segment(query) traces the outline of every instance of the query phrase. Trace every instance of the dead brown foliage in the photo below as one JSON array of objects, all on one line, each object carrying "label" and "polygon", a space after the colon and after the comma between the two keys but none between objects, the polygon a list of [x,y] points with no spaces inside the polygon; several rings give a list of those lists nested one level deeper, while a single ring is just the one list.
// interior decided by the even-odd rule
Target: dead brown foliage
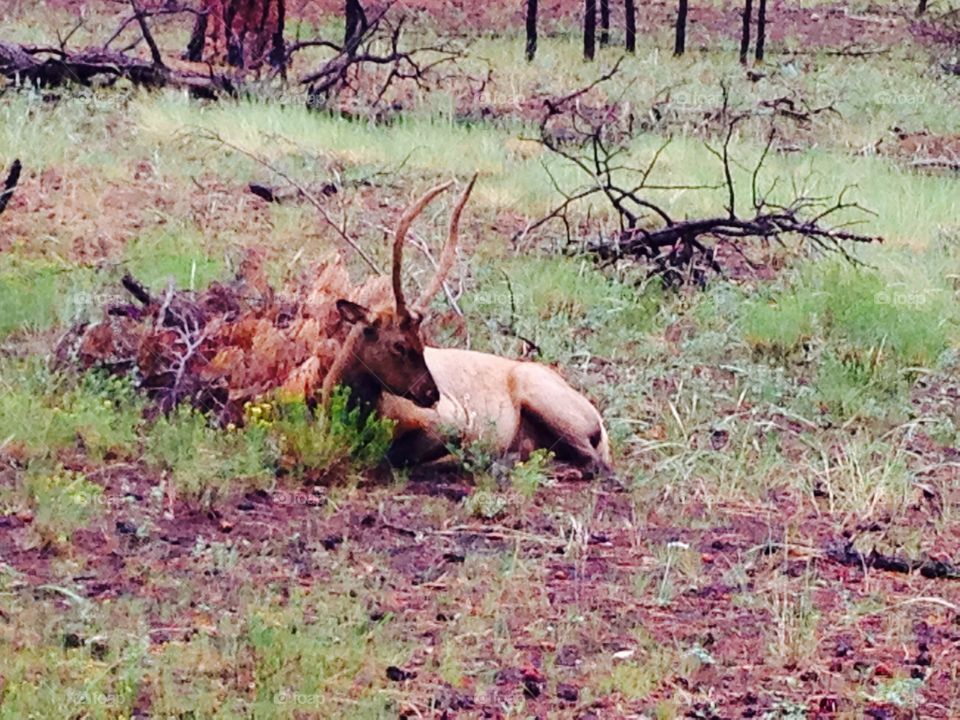
[{"label": "dead brown foliage", "polygon": [[57,366],[133,374],[140,388],[154,401],[156,409],[165,412],[184,402],[213,415],[223,424],[242,421],[244,403],[278,390],[291,396],[311,398],[321,389],[350,332],[336,309],[337,299],[348,298],[371,308],[383,307],[393,301],[388,278],[377,276],[356,287],[351,282],[342,258],[338,255],[317,267],[309,276],[278,293],[266,279],[261,256],[251,252],[232,281],[212,284],[201,292],[174,289],[173,284],[156,294],[128,275],[121,282],[135,302],[108,306],[100,323],[74,325],[59,344],[55,354]]}]

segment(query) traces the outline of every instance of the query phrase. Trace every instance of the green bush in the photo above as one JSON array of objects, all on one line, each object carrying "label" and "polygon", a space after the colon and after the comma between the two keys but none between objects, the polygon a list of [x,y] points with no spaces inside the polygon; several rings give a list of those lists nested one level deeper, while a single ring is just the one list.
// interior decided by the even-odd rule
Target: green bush
[{"label": "green bush", "polygon": [[54,374],[38,362],[9,361],[0,364],[0,443],[14,443],[24,446],[30,454],[39,457],[53,457],[59,449],[80,446],[92,459],[102,459],[109,454],[130,456],[138,446],[138,431],[143,405],[136,395],[130,380],[101,373],[89,373],[78,378]]},{"label": "green bush", "polygon": [[337,388],[331,397],[329,406],[315,417],[303,399],[281,399],[267,404],[260,414],[264,418],[258,421],[267,427],[278,440],[287,461],[296,474],[314,474],[327,475],[349,463],[361,468],[369,468],[382,462],[393,438],[394,422],[371,413],[364,416],[359,407],[350,407],[348,388]]}]

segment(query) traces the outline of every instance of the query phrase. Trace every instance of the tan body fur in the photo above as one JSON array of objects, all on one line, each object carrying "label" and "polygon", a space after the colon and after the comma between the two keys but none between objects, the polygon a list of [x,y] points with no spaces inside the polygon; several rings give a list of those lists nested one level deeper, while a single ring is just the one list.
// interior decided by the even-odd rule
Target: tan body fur
[{"label": "tan body fur", "polygon": [[478,441],[503,453],[515,453],[524,459],[535,449],[544,448],[554,453],[557,459],[593,473],[607,474],[611,469],[611,458],[608,438],[600,414],[586,398],[575,390],[557,373],[547,366],[472,351],[428,347],[423,351],[427,366],[440,392],[440,400],[435,407],[420,407],[396,395],[384,394],[380,402],[380,413],[397,421],[394,461],[415,464],[442,459],[447,454],[445,438],[452,430],[464,444]]}]

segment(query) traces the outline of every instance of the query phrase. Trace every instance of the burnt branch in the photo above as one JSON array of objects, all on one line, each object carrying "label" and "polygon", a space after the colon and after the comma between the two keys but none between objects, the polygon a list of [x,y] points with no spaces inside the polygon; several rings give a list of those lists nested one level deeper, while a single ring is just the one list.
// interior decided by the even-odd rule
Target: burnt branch
[{"label": "burnt branch", "polygon": [[[846,218],[851,214],[870,214],[864,207],[846,200],[849,187],[834,198],[810,197],[795,189],[793,200],[781,205],[770,200],[776,181],[763,193],[760,186],[762,172],[777,134],[773,123],[759,158],[753,168],[745,168],[735,160],[733,149],[738,126],[753,113],[732,111],[727,86],[721,85],[723,104],[718,114],[725,124],[718,147],[704,146],[718,160],[723,180],[714,185],[662,184],[654,182],[655,171],[670,142],[661,143],[644,166],[634,166],[626,159],[631,120],[615,106],[590,104],[589,92],[616,74],[616,67],[592,83],[561,98],[546,100],[538,141],[555,156],[577,168],[585,179],[580,188],[563,189],[548,168],[548,176],[562,199],[549,213],[529,224],[514,240],[552,221],[561,220],[570,236],[570,211],[581,202],[596,197],[604,199],[614,211],[616,230],[600,231],[599,238],[584,247],[605,264],[627,258],[646,266],[649,276],[660,276],[668,286],[693,281],[703,285],[709,273],[725,274],[716,252],[723,245],[742,257],[746,240],[774,241],[782,244],[787,237],[800,238],[817,249],[836,252],[852,263],[858,262],[848,249],[849,244],[880,242],[881,238],[857,232],[850,223],[833,223],[834,218]],[[705,218],[679,219],[656,199],[655,191],[682,190],[725,192],[724,214]],[[733,169],[749,171],[749,209],[744,210]]]},{"label": "burnt branch", "polygon": [[19,181],[22,169],[22,165],[19,159],[15,159],[11,165],[3,185],[3,189],[0,193],[0,215],[5,211],[10,200]]},{"label": "burnt branch", "polygon": [[130,4],[137,22],[140,28],[142,36],[146,43],[150,51],[152,61],[155,66],[161,67],[165,67],[161,52],[149,28],[146,17],[137,0],[130,0]]},{"label": "burnt branch", "polygon": [[438,66],[458,60],[463,54],[452,45],[444,43],[414,47],[407,47],[404,41],[405,31],[405,17],[391,23],[386,16],[393,5],[392,1],[381,9],[376,15],[353,27],[342,44],[319,38],[296,43],[287,49],[287,63],[295,53],[307,48],[325,48],[335,53],[318,68],[304,75],[299,80],[300,85],[307,87],[311,106],[323,107],[332,96],[346,88],[353,87],[365,69],[378,67],[387,69],[386,77],[382,80],[374,102],[378,104],[395,81],[410,81],[422,88],[426,86],[431,72]]},{"label": "burnt branch", "polygon": [[931,579],[945,579],[956,580],[960,579],[960,568],[953,563],[925,558],[913,558],[884,554],[873,548],[867,555],[855,549],[851,541],[827,548],[825,555],[828,559],[842,565],[866,569],[870,568],[894,573],[909,574],[917,572],[923,577]]},{"label": "burnt branch", "polygon": [[41,48],[0,42],[0,74],[16,85],[52,88],[71,83],[90,86],[97,82],[110,85],[121,79],[126,79],[135,85],[152,88],[169,87],[184,89],[205,97],[215,97],[225,94],[234,95],[236,91],[233,81],[229,77],[211,72],[205,74],[194,71],[174,69],[116,51],[94,48],[71,52],[52,48]]}]

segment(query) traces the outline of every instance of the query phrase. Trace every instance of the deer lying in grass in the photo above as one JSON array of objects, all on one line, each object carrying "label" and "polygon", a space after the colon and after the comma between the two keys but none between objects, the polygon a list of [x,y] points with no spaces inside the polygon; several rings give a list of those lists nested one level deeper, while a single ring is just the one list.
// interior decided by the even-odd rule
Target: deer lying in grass
[{"label": "deer lying in grass", "polygon": [[[419,337],[424,312],[441,287],[455,257],[460,216],[476,181],[475,175],[460,198],[451,217],[448,236],[436,274],[412,310],[407,308],[401,282],[402,248],[411,223],[435,197],[451,186],[450,182],[432,189],[405,212],[397,227],[393,248],[393,288],[396,307],[376,314],[355,303],[340,300],[338,307],[344,320],[355,325],[341,355],[343,365],[357,368],[372,379],[360,380],[344,372],[342,381],[354,388],[372,385],[364,400],[373,402],[378,388],[386,390],[375,400],[379,413],[398,423],[389,460],[402,465],[445,464],[451,459],[446,438],[451,431],[463,442],[481,441],[500,452],[525,458],[535,449],[549,449],[557,459],[591,475],[611,472],[611,456],[607,434],[599,412],[585,397],[569,386],[557,372],[545,366],[467,350],[424,347]],[[405,393],[395,390],[411,380],[411,376],[423,363],[431,375],[411,384]],[[378,382],[374,379],[380,372],[391,374]]]}]

